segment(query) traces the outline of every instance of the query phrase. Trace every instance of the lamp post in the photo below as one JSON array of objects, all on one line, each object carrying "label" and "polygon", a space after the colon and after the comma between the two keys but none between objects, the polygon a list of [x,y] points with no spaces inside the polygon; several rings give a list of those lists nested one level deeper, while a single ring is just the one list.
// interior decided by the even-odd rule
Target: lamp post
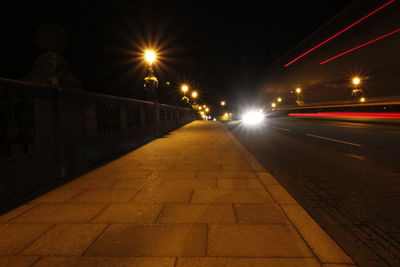
[{"label": "lamp post", "polygon": [[198,92],[197,91],[193,91],[191,94],[191,96],[193,100],[193,106],[197,106],[197,101],[196,100],[198,96]]},{"label": "lamp post", "polygon": [[302,89],[299,87],[298,87],[295,89],[296,95],[297,93],[296,100],[297,105],[304,105],[304,101],[302,99],[301,92],[302,94]]},{"label": "lamp post", "polygon": [[156,93],[156,91],[155,91],[158,86],[158,80],[156,76],[155,78],[154,72],[152,66],[153,62],[156,60],[157,56],[155,52],[151,50],[146,50],[144,53],[144,58],[148,64],[148,71],[147,75],[144,79],[145,82],[144,85],[146,92],[147,97],[151,99],[152,101],[157,102]]},{"label": "lamp post", "polygon": [[187,104],[189,103],[189,99],[186,95],[187,91],[188,93],[189,87],[189,86],[185,84],[184,83],[181,87],[181,91],[183,92],[184,96],[182,98],[182,102],[185,102]]},{"label": "lamp post", "polygon": [[365,97],[363,97],[364,92],[360,87],[362,82],[360,77],[354,76],[351,81],[353,88],[351,93],[356,102],[361,102],[361,103],[365,102]]}]

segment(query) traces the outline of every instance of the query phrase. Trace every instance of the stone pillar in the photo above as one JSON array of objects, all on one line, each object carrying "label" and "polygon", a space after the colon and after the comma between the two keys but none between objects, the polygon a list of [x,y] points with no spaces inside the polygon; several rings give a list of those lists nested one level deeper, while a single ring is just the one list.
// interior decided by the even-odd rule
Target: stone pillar
[{"label": "stone pillar", "polygon": [[60,52],[67,46],[68,40],[66,33],[61,26],[54,24],[43,24],[38,27],[35,36],[35,44],[42,50],[42,54],[37,58],[30,72],[27,76],[26,80],[35,83],[60,87],[74,88],[78,89],[82,88],[81,82],[74,76],[67,61],[61,56]]}]

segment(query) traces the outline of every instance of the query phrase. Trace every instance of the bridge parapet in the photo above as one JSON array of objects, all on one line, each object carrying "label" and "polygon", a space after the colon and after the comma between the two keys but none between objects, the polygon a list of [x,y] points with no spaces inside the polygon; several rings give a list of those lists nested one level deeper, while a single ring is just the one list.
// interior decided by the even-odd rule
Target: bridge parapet
[{"label": "bridge parapet", "polygon": [[0,78],[0,211],[27,199],[35,195],[85,172],[102,163],[126,152],[154,138],[196,119],[196,115],[191,109],[120,97],[98,94],[80,90],[42,85]]}]

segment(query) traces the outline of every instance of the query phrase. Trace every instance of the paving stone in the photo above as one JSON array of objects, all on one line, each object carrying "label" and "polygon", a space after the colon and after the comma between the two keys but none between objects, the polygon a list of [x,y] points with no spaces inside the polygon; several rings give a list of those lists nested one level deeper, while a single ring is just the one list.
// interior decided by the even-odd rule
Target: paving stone
[{"label": "paving stone", "polygon": [[323,267],[357,267],[357,265],[353,264],[322,264]]},{"label": "paving stone", "polygon": [[50,229],[53,226],[49,224],[0,224],[0,255],[13,255],[23,249],[33,241]]},{"label": "paving stone", "polygon": [[275,185],[279,184],[275,178],[268,172],[257,172],[257,175],[261,181],[262,181],[264,185]]},{"label": "paving stone", "polygon": [[66,203],[64,204],[41,204],[31,209],[25,213],[15,218],[12,222],[20,222],[43,223],[48,223],[87,222],[100,212],[100,211],[106,207],[106,204],[94,204]]},{"label": "paving stone", "polygon": [[209,188],[216,188],[216,179],[167,179],[162,182],[161,187],[164,188],[171,188],[169,189],[176,188],[191,188],[193,189],[198,188],[202,189]]},{"label": "paving stone", "polygon": [[107,225],[105,224],[58,224],[22,251],[21,254],[26,255],[81,255],[89,246],[100,233],[104,230]]},{"label": "paving stone", "polygon": [[180,224],[141,226],[125,224],[114,224],[109,227],[89,249],[86,254],[89,256],[150,256],[154,257],[161,256],[205,256],[206,251],[207,229],[206,225],[197,224],[193,225],[187,224]]},{"label": "paving stone", "polygon": [[344,252],[330,236],[309,216],[301,206],[297,205],[282,205],[283,209],[289,218],[293,223],[311,248],[320,260],[321,262],[330,263],[354,263]]},{"label": "paving stone", "polygon": [[158,187],[160,185],[161,179],[152,179],[146,178],[148,179],[125,179],[121,180],[114,185],[112,189],[134,189],[138,190],[148,188],[154,187]]},{"label": "paving stone", "polygon": [[114,185],[120,180],[116,179],[104,179],[84,178],[80,178],[72,181],[64,185],[63,188],[74,188],[95,189],[110,188]]},{"label": "paving stone", "polygon": [[78,194],[85,190],[86,189],[78,188],[69,188],[71,189],[61,187],[45,194],[31,201],[31,203],[60,203],[65,202],[72,198]]},{"label": "paving stone", "polygon": [[0,218],[0,223],[5,223],[11,220],[36,206],[38,204],[27,204],[20,206],[17,208],[7,212],[7,213],[1,215]]},{"label": "paving stone", "polygon": [[82,178],[103,179],[144,179],[150,176],[152,172],[151,170],[141,169],[140,170],[138,165],[131,166],[124,164],[119,164],[122,166],[113,166],[106,169],[101,167],[82,176]]},{"label": "paving stone", "polygon": [[175,164],[173,168],[175,170],[221,170],[221,165],[219,164]]},{"label": "paving stone", "polygon": [[156,171],[171,170],[173,166],[173,164],[142,164],[138,166],[138,170],[145,170]]},{"label": "paving stone", "polygon": [[100,223],[125,223],[148,224],[152,224],[160,213],[163,205],[159,204],[139,204],[131,203],[127,204],[112,204],[102,211],[99,215],[94,218],[93,222]]},{"label": "paving stone", "polygon": [[191,201],[193,203],[272,203],[273,201],[272,199],[264,189],[206,189],[204,190],[194,190],[193,195]]},{"label": "paving stone", "polygon": [[81,267],[93,266],[100,267],[173,267],[175,262],[175,258],[170,258],[164,257],[162,258],[150,257],[143,258],[135,257],[74,257],[43,257],[39,262],[34,265],[34,267],[68,267],[66,266]]},{"label": "paving stone", "polygon": [[247,171],[252,171],[252,169],[250,165],[246,162],[242,163],[234,164],[223,164],[222,166],[222,170],[230,170]]},{"label": "paving stone", "polygon": [[272,196],[278,204],[298,204],[294,198],[287,192],[285,188],[280,185],[268,185],[267,187]]},{"label": "paving stone", "polygon": [[167,170],[165,171],[161,171],[155,172],[154,171],[153,176],[162,178],[167,179],[191,179],[195,178],[196,171],[192,170]]},{"label": "paving stone", "polygon": [[264,187],[260,182],[258,179],[218,179],[217,182],[217,187],[220,188],[240,189],[245,189],[264,188]]},{"label": "paving stone", "polygon": [[310,258],[225,258],[227,257],[222,258],[208,257],[209,258],[199,257],[194,258],[190,257],[181,257],[183,258],[178,258],[177,267],[242,267],[306,267],[321,267],[317,260]]},{"label": "paving stone", "polygon": [[236,216],[239,223],[264,224],[289,223],[289,221],[284,213],[278,205],[274,204],[261,204],[258,203],[254,204],[234,204],[235,212]]},{"label": "paving stone", "polygon": [[37,256],[0,256],[0,266],[9,267],[30,267],[34,262],[38,260],[39,257]]},{"label": "paving stone", "polygon": [[214,178],[221,179],[219,178],[232,179],[241,179],[252,178],[256,179],[257,178],[256,174],[252,171],[204,171],[200,170],[199,172],[198,170],[197,178],[203,179],[206,178]]},{"label": "paving stone", "polygon": [[302,239],[291,225],[280,224],[258,225],[209,225],[208,242],[208,246],[207,255],[214,256],[257,257],[311,257],[313,256]]},{"label": "paving stone", "polygon": [[158,220],[159,223],[236,223],[232,205],[230,204],[167,204],[164,208]]},{"label": "paving stone", "polygon": [[133,199],[136,194],[137,194],[138,190],[132,190],[134,189],[129,190],[113,189],[90,189],[92,190],[87,190],[79,194],[71,199],[70,202],[94,203],[107,203],[112,202],[110,203],[121,202],[127,202]]},{"label": "paving stone", "polygon": [[142,203],[188,203],[192,194],[192,189],[153,189],[151,190],[146,190],[140,191],[134,199],[133,202]]}]

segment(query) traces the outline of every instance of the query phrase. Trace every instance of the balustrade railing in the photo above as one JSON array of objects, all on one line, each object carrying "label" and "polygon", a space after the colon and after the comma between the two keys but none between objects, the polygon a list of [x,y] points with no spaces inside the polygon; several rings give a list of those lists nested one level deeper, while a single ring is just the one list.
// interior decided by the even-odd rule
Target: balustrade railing
[{"label": "balustrade railing", "polygon": [[191,109],[126,98],[97,94],[79,90],[38,85],[31,83],[0,78],[0,211],[15,202],[26,198],[40,191],[46,190],[55,184],[63,182],[88,170],[101,163],[130,150],[147,141],[195,119],[196,115]]}]

